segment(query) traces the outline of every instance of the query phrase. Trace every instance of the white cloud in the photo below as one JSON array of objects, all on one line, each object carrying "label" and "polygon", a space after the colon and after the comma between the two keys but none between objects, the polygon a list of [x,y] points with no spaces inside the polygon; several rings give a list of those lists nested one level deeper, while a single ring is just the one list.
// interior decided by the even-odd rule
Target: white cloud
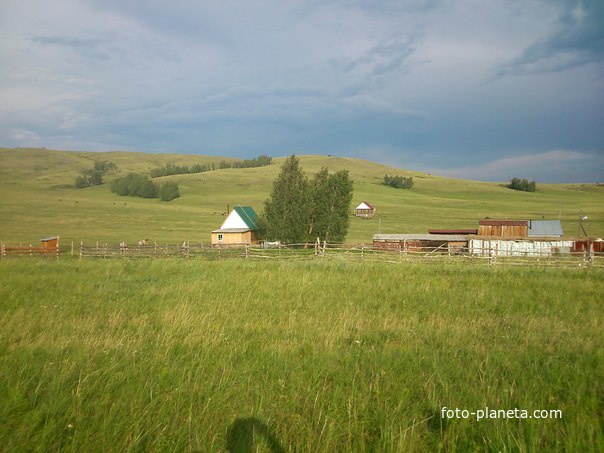
[{"label": "white cloud", "polygon": [[563,179],[567,182],[579,182],[584,181],[587,166],[592,177],[591,181],[597,181],[597,176],[604,176],[604,156],[581,152],[565,150],[554,150],[546,152],[533,154],[526,154],[502,158],[479,164],[453,168],[433,169],[434,174],[458,178],[494,181],[507,181],[514,177],[518,177],[545,182],[554,182]]}]

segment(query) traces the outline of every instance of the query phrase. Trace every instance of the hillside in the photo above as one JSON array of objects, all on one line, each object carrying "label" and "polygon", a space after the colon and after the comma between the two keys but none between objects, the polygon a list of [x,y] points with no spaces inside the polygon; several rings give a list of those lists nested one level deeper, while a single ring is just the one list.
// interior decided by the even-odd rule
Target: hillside
[{"label": "hillside", "polygon": [[[15,149],[0,149],[0,240],[36,242],[39,238],[50,235],[60,235],[64,244],[71,241],[132,242],[142,238],[171,243],[184,241],[209,242],[211,230],[220,227],[227,206],[250,205],[260,213],[284,158],[277,158],[269,167],[216,170],[199,174],[177,175],[157,179],[178,181],[183,196],[169,203],[132,197],[120,197],[110,192],[108,184],[84,189],[73,189],[74,180],[83,169],[91,168],[95,160],[107,160],[118,164],[119,171],[107,180],[132,172],[147,172],[152,168],[171,163],[182,165],[204,164],[234,159],[211,156],[122,152],[74,152],[19,148]],[[347,169],[354,183],[353,205],[365,199],[377,206],[378,214],[372,221],[352,218],[347,242],[370,242],[374,233],[425,232],[429,228],[474,228],[480,218],[557,218],[560,213],[566,234],[576,235],[579,210],[590,217],[585,226],[591,236],[604,236],[604,186],[592,184],[539,184],[537,193],[516,192],[504,187],[503,183],[487,183],[446,178],[392,167],[357,159],[310,155],[300,156],[301,164],[307,174],[313,174],[325,165],[332,171]],[[413,176],[416,185],[410,190],[397,190],[381,184],[385,173]]]}]

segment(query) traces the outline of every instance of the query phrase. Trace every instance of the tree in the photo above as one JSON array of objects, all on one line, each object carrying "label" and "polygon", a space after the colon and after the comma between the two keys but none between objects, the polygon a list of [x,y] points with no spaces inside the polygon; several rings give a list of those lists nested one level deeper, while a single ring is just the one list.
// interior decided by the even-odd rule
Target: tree
[{"label": "tree", "polygon": [[530,192],[536,192],[536,184],[534,180],[530,182],[526,179],[521,179],[516,177],[511,179],[510,183],[507,187],[511,189],[516,190]]},{"label": "tree", "polygon": [[176,198],[180,197],[179,188],[177,183],[173,182],[167,182],[162,185],[159,191],[159,196],[162,201],[170,201]]},{"label": "tree", "polygon": [[159,190],[157,185],[149,179],[145,179],[140,186],[137,192],[137,195],[144,198],[157,198]]},{"label": "tree", "polygon": [[392,175],[384,175],[384,183],[392,187],[397,188],[410,189],[413,185],[413,177],[408,177],[397,175],[396,176]]},{"label": "tree", "polygon": [[349,213],[353,190],[352,183],[348,175],[348,171],[340,171],[330,176],[326,167],[322,168],[320,172],[316,174],[310,184],[311,201],[308,240],[318,237],[324,241],[343,242],[345,238],[349,224]]},{"label": "tree", "polygon": [[81,175],[77,177],[75,184],[75,188],[83,188],[93,186],[102,185],[104,182],[103,177],[106,173],[116,171],[118,167],[115,163],[107,161],[96,161],[92,169],[83,170]]},{"label": "tree", "polygon": [[306,242],[308,235],[308,222],[310,214],[310,203],[309,184],[300,167],[298,159],[293,155],[288,157],[282,166],[280,174],[274,182],[270,197],[265,201],[264,218],[266,225],[266,237],[273,240],[277,240],[288,243],[295,243]]}]

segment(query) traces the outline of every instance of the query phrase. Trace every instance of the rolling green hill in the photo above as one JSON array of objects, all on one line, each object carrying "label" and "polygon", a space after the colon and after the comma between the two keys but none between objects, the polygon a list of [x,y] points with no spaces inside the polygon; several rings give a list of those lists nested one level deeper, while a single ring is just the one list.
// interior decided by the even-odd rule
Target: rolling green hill
[{"label": "rolling green hill", "polygon": [[[277,158],[271,166],[257,168],[216,170],[198,174],[178,175],[158,178],[158,182],[170,180],[178,182],[182,197],[166,204],[158,200],[118,196],[110,192],[109,184],[79,190],[73,187],[74,180],[83,169],[91,168],[96,160],[107,160],[117,164],[120,170],[106,180],[132,172],[145,172],[168,163],[180,165],[204,164],[234,159],[210,156],[124,152],[74,152],[19,148],[15,149],[0,149],[0,240],[37,242],[40,237],[59,234],[64,244],[70,241],[131,242],[144,238],[160,242],[209,242],[211,230],[220,227],[228,206],[250,205],[260,213],[284,158]],[[579,210],[590,217],[585,226],[591,236],[604,236],[604,186],[593,184],[538,184],[538,191],[534,193],[518,192],[505,188],[503,183],[488,183],[446,178],[392,167],[357,159],[310,155],[300,157],[302,167],[309,176],[325,165],[331,171],[348,170],[354,183],[353,205],[365,200],[377,206],[377,216],[371,220],[352,218],[347,242],[370,242],[374,233],[421,233],[430,228],[476,228],[480,218],[536,218],[557,219],[560,214],[567,235],[577,235]],[[410,190],[397,190],[381,184],[385,173],[413,176],[416,185]]]}]

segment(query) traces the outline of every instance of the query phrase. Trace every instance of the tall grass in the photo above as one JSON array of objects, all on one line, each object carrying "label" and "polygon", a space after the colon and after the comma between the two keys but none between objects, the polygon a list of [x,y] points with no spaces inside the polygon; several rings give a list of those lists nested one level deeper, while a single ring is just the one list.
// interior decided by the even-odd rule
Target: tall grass
[{"label": "tall grass", "polygon": [[[33,260],[24,258],[0,262],[0,448],[8,450],[170,450],[214,451],[252,447],[298,451],[336,451],[601,450],[603,443],[601,411],[604,376],[602,340],[602,270],[505,268],[418,264],[399,265],[319,262],[259,262]],[[467,409],[561,409],[562,420],[445,420],[439,415],[442,407]]]}]

